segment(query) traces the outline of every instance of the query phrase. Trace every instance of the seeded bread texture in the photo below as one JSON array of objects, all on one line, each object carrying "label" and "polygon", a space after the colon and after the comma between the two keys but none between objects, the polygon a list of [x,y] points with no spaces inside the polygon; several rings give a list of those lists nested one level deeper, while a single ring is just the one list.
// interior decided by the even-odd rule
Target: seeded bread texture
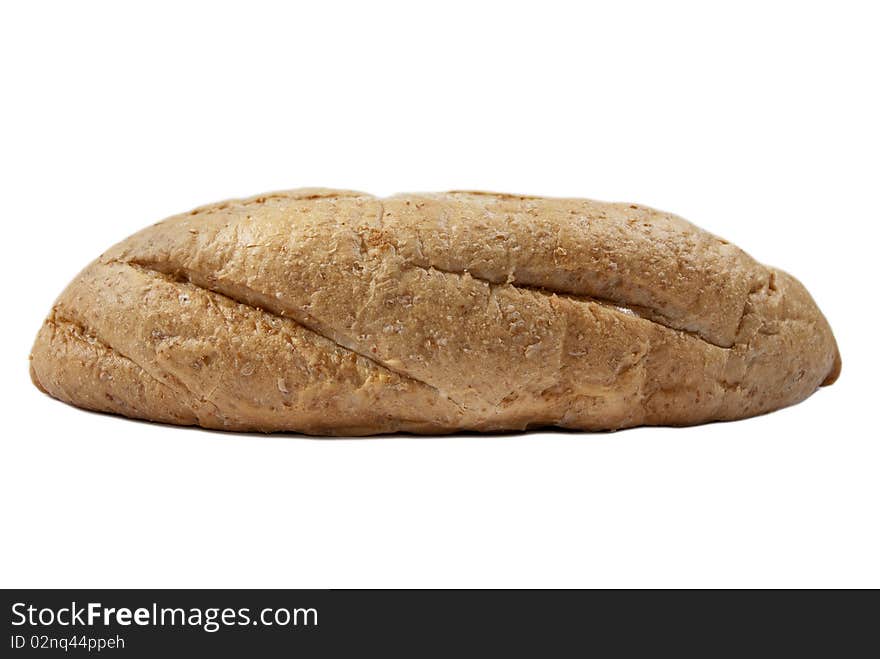
[{"label": "seeded bread texture", "polygon": [[31,356],[31,377],[40,390],[76,406],[154,421],[240,431],[288,431],[324,435],[515,430],[547,426],[586,430],[616,429],[640,425],[681,425],[749,417],[799,402],[838,376],[841,361],[830,327],[804,287],[787,273],[757,263],[740,249],[678,217],[638,205],[473,192],[399,195],[383,199],[352,191],[301,189],[209,205],[166,219],[117,244],[85,268],[61,294],[39,332]]}]

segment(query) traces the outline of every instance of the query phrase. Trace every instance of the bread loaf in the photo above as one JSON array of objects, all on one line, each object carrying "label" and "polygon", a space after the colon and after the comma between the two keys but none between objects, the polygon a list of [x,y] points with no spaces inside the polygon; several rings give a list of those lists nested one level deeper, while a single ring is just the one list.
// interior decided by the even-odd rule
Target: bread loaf
[{"label": "bread loaf", "polygon": [[796,403],[837,378],[841,361],[830,327],[803,286],[786,273],[760,264],[733,245],[673,215],[637,205],[473,192],[399,195],[382,200],[360,192],[303,189],[208,205],[161,221],[119,243],[85,268],[59,297],[38,334],[31,356],[32,382],[52,396],[80,407],[156,421],[230,430],[349,435],[395,432],[443,433],[461,430],[492,431],[555,426],[588,431],[643,425],[683,425],[753,416]]}]

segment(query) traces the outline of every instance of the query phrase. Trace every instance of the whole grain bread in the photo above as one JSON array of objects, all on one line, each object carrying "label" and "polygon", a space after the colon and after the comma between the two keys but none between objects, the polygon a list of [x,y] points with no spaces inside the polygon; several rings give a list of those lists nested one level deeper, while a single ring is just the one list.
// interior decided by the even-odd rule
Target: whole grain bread
[{"label": "whole grain bread", "polygon": [[31,377],[41,390],[72,405],[138,418],[218,429],[352,435],[393,432],[438,433],[466,430],[491,431],[553,426],[585,430],[614,429],[645,424],[682,425],[753,416],[795,403],[837,378],[841,361],[830,327],[803,286],[786,273],[757,263],[740,249],[673,215],[639,205],[474,192],[398,195],[383,200],[351,190],[301,189],[209,205],[166,219],[117,244],[82,271],[58,298],[38,335],[31,356]]}]

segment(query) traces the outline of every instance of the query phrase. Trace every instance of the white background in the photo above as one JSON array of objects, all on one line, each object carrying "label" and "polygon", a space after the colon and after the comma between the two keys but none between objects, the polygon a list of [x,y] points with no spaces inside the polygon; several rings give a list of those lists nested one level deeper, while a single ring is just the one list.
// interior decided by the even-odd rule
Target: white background
[{"label": "white background", "polygon": [[[880,449],[876,424],[877,191],[880,175],[877,18],[870,2],[586,3],[261,3],[6,2],[0,10],[0,163],[3,295],[0,585],[8,587],[723,586],[880,586]],[[519,436],[321,440],[292,436],[245,436],[159,426],[78,411],[42,395],[28,382],[27,359],[31,343],[54,298],[77,271],[108,246],[151,222],[206,202],[270,190],[313,185],[359,189],[374,193],[469,188],[640,202],[680,214],[802,279],[832,323],[845,360],[841,380],[800,405],[757,419],[685,429],[641,429],[609,434],[537,433]]]}]

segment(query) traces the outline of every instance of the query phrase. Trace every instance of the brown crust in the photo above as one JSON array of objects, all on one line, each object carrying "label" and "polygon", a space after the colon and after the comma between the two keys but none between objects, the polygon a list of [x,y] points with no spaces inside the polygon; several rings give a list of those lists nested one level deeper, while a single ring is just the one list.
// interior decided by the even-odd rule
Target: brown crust
[{"label": "brown crust", "polygon": [[226,429],[341,434],[517,429],[551,425],[580,429],[611,429],[643,424],[688,424],[750,416],[798,402],[839,374],[839,355],[829,326],[804,288],[787,274],[758,264],[741,250],[675,216],[635,205],[471,192],[401,195],[382,200],[358,192],[306,189],[217,203],[162,221],[118,244],[85,269],[60,296],[33,349],[32,378],[41,389],[72,404],[148,419]]}]

